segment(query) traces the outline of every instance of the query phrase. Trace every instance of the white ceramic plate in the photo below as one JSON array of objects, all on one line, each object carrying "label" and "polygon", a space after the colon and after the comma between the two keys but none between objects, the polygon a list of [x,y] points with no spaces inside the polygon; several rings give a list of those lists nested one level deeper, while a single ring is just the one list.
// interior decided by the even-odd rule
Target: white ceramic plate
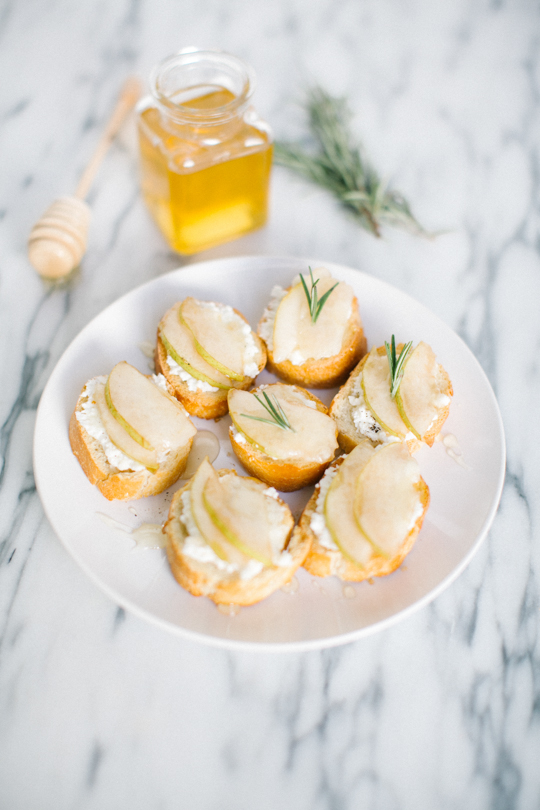
[{"label": "white ceramic plate", "polygon": [[[194,264],[145,284],[112,304],[86,326],[61,357],[42,395],[35,428],[34,463],[37,486],[47,515],[58,537],[89,577],[115,601],[133,613],[180,635],[221,646],[265,650],[309,650],[349,642],[394,623],[437,596],[465,568],[485,536],[496,512],[504,479],[505,451],[502,423],[494,394],[479,364],[460,338],[431,312],[400,291],[368,275],[343,266],[327,265],[334,275],[355,288],[369,345],[381,345],[393,332],[398,340],[427,341],[433,348],[452,379],[455,395],[443,432],[456,435],[466,468],[449,458],[441,442],[416,454],[431,493],[431,504],[418,541],[400,569],[389,576],[345,587],[337,578],[318,579],[301,569],[297,575],[299,586],[297,593],[279,592],[233,617],[221,614],[208,598],[190,596],[173,580],[163,550],[135,550],[131,536],[103,522],[102,514],[135,528],[143,522],[161,523],[166,517],[171,496],[180,483],[162,495],[133,502],[108,502],[87,480],[69,447],[68,422],[81,389],[90,377],[107,373],[119,360],[126,360],[147,373],[149,364],[139,345],[154,340],[157,323],[172,303],[188,295],[232,304],[256,325],[274,284],[288,285],[295,274],[321,263],[291,258],[245,257]],[[228,416],[217,423],[194,419],[196,426],[213,430],[222,442],[216,468],[237,466],[227,438]],[[285,497],[297,518],[311,493],[311,488]],[[328,404],[335,391],[317,392]]]}]

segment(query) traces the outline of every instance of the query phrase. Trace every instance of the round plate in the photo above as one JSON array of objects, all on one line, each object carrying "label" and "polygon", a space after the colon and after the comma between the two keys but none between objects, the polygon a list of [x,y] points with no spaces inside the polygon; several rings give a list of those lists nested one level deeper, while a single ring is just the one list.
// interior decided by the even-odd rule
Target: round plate
[{"label": "round plate", "polygon": [[[148,374],[148,361],[140,346],[155,339],[157,322],[173,303],[189,295],[230,304],[240,310],[254,326],[260,317],[274,284],[289,285],[294,275],[321,263],[286,257],[244,257],[193,264],[147,283],[116,301],[85,327],[61,357],[43,393],[37,415],[34,444],[34,466],[38,492],[51,525],[76,562],[101,589],[124,608],[179,635],[230,648],[296,651],[321,648],[348,642],[392,624],[428,602],[449,585],[466,566],[484,538],[496,512],[504,479],[505,451],[503,428],[494,394],[481,367],[461,339],[430,311],[402,292],[370,276],[343,266],[326,264],[334,276],[349,283],[356,292],[369,346],[383,344],[394,332],[397,340],[429,343],[448,372],[454,387],[454,400],[443,432],[455,434],[461,448],[463,465],[451,459],[442,443],[420,450],[416,457],[431,493],[431,504],[418,540],[400,569],[388,576],[349,586],[334,577],[319,579],[300,569],[296,576],[299,587],[295,593],[278,592],[235,616],[223,615],[208,598],[192,596],[175,583],[163,550],[140,550],[129,535],[115,527],[108,518],[135,529],[143,522],[163,523],[173,493],[181,483],[161,495],[130,502],[109,502],[88,481],[71,451],[68,438],[68,422],[81,389],[90,377],[108,373],[115,364],[124,359]],[[227,437],[229,416],[217,422],[194,419],[195,426],[215,431],[222,448],[214,467],[238,467]],[[285,497],[297,519],[312,490],[308,488]],[[329,405],[335,390],[317,393]],[[272,378],[264,371],[258,381]]]}]

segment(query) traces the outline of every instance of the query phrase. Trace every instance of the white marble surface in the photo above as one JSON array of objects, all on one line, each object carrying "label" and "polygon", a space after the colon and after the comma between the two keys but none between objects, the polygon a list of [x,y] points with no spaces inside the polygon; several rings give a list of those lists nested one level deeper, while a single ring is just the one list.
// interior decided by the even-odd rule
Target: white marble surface
[{"label": "white marble surface", "polygon": [[[540,267],[538,263],[540,23],[536,2],[409,0],[174,1],[85,3],[18,0],[0,8],[0,250],[0,315],[2,384],[0,390],[0,800],[2,810],[185,808],[200,810],[295,810],[539,808],[540,804],[539,496],[538,445]],[[44,285],[27,263],[24,245],[31,225],[55,196],[72,191],[124,77],[133,71],[143,78],[155,62],[187,43],[224,48],[250,61],[259,76],[256,105],[281,137],[297,137],[303,122],[295,104],[307,82],[322,81],[332,92],[348,95],[357,114],[354,124],[375,164],[409,197],[423,224],[450,232],[431,243],[394,231],[379,242],[358,229],[325,195],[279,170],[274,171],[271,219],[264,230],[193,259],[256,253],[306,255],[363,269],[414,295],[460,334],[483,364],[498,397],[507,433],[508,473],[500,509],[488,538],[464,574],[432,604],[395,627],[350,645],[322,652],[272,655],[224,651],[180,640],[120,610],[78,570],[49,527],[34,486],[31,453],[33,427],[39,395],[65,346],[94,315],[124,292],[179,265],[150,221],[137,191],[135,143],[128,127],[111,151],[90,195],[93,214],[89,248],[78,277],[64,290]]]}]

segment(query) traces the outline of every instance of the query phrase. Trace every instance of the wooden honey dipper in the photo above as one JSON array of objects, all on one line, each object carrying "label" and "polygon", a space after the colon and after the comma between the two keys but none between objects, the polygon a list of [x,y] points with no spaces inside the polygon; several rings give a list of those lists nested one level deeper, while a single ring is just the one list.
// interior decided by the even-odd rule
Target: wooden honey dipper
[{"label": "wooden honey dipper", "polygon": [[39,274],[46,278],[57,279],[67,275],[79,264],[86,249],[88,227],[91,213],[90,208],[84,200],[88,192],[99,167],[108,149],[126,117],[140,97],[140,82],[133,76],[125,82],[115,108],[103,133],[95,151],[82,176],[73,196],[64,196],[55,200],[31,230],[28,245],[28,253],[30,261]]}]

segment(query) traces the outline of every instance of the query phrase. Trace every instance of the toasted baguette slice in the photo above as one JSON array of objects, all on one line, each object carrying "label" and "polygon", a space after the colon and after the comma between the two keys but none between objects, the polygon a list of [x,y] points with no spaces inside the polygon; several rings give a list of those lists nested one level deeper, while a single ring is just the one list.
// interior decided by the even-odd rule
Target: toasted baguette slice
[{"label": "toasted baguette slice", "polygon": [[131,500],[158,494],[176,482],[185,469],[192,443],[192,437],[184,446],[169,454],[155,473],[148,470],[136,471],[120,471],[110,464],[100,443],[90,435],[78,420],[76,414],[80,411],[87,398],[85,385],[78,400],[69,422],[69,439],[72,450],[91,484],[95,485],[108,500]]},{"label": "toasted baguette slice", "polygon": [[[341,384],[346,380],[350,371],[367,351],[367,345],[358,308],[357,298],[353,296],[351,312],[342,341],[341,350],[333,356],[317,359],[309,359],[302,364],[297,365],[292,363],[289,359],[279,362],[275,361],[273,348],[267,343],[267,368],[286,382],[310,388],[331,388]],[[265,334],[265,325],[267,317],[266,311],[258,325],[258,332],[261,337]],[[293,288],[289,287],[286,292]]]},{"label": "toasted baguette slice", "polygon": [[[301,516],[299,523],[294,532],[293,537],[297,533],[299,541],[306,540],[311,542],[310,550],[303,564],[304,568],[313,575],[323,577],[334,575],[345,581],[359,582],[369,578],[388,575],[400,566],[406,556],[411,550],[421,528],[430,500],[429,490],[425,481],[420,477],[418,488],[423,511],[403,541],[398,551],[393,557],[389,558],[373,553],[371,560],[363,568],[357,565],[343,555],[339,549],[330,549],[321,544],[317,536],[311,528],[311,519],[316,510],[321,484],[317,485]],[[333,463],[332,468],[340,466],[344,461],[346,457],[342,456]]]},{"label": "toasted baguette slice", "polygon": [[[187,536],[187,530],[181,519],[183,511],[182,494],[191,487],[191,481],[176,493],[171,503],[168,519],[163,527],[167,537],[166,551],[172,573],[179,584],[195,596],[207,596],[217,604],[248,606],[260,601],[291,581],[295,572],[302,564],[309,550],[310,544],[309,538],[289,535],[284,548],[291,556],[292,560],[289,566],[275,566],[265,568],[252,578],[247,580],[242,580],[237,573],[225,574],[212,564],[197,561],[183,553],[184,542]],[[235,470],[218,470],[218,476],[236,475]],[[264,492],[266,485],[257,481]],[[252,531],[257,532],[256,524]],[[278,499],[279,503],[284,505],[282,500]]]},{"label": "toasted baguette slice", "polygon": [[[338,428],[338,441],[341,448],[345,453],[349,453],[367,436],[360,432],[354,422],[353,417],[353,407],[349,401],[349,397],[355,393],[357,381],[362,372],[368,356],[366,354],[352,372],[346,383],[342,386],[330,405],[329,413],[334,419]],[[449,414],[450,403],[439,409],[438,418],[434,421],[429,430],[422,438],[422,442],[431,447]],[[421,442],[409,432],[404,424],[403,429],[407,436],[405,440],[410,452],[414,453],[420,448]],[[438,369],[449,397],[453,395],[452,385],[449,376],[440,364]],[[387,440],[386,434],[381,430],[381,439],[370,436],[366,437],[376,446]],[[377,346],[377,353],[381,356],[386,355],[386,348]],[[403,344],[398,344],[397,349],[398,354],[403,349]]]},{"label": "toasted baguette slice", "polygon": [[[263,451],[247,440],[241,441],[234,425],[229,428],[229,438],[234,452],[248,473],[283,492],[294,491],[313,484],[320,479],[325,470],[334,459],[337,448],[337,442],[329,449],[328,456],[322,461],[307,460],[303,457],[298,457],[291,460],[274,458]],[[318,398],[309,392],[297,386],[289,386],[305,399],[314,403],[318,412],[327,415],[329,410]],[[253,389],[250,393],[261,395],[262,390],[270,391],[275,387],[271,385]],[[288,387],[278,383],[275,388]],[[287,433],[283,431],[283,438],[286,439]],[[333,423],[328,419],[330,425]]]},{"label": "toasted baguette slice", "polygon": [[[179,376],[171,373],[167,360],[167,351],[160,337],[159,326],[154,358],[156,373],[161,373],[165,378],[169,392],[184,405],[189,414],[206,419],[215,419],[223,416],[228,413],[227,396],[228,390],[220,388],[215,391],[190,390],[188,383],[183,381]],[[267,358],[265,344],[253,330],[251,334],[260,351],[257,375],[265,368]],[[252,385],[255,377],[247,377],[240,383],[230,380],[230,387],[246,389]],[[235,308],[234,312],[247,323],[247,319]],[[180,302],[173,306],[178,308]]]}]

